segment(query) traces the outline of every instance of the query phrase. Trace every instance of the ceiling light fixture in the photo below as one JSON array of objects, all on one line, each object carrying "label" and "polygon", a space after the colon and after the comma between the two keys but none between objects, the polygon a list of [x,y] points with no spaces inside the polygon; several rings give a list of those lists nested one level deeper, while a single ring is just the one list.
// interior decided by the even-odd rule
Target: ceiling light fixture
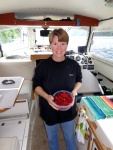
[{"label": "ceiling light fixture", "polygon": [[113,0],[105,0],[104,3],[105,1],[104,5],[107,7],[113,7]]}]

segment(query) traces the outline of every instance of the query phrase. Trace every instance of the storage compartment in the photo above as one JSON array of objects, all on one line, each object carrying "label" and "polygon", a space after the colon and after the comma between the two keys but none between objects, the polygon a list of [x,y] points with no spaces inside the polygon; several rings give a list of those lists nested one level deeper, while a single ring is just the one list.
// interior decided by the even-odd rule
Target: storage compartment
[{"label": "storage compartment", "polygon": [[[0,123],[0,138],[6,138],[6,137],[10,139],[10,138],[15,137],[17,137],[18,140],[20,145],[20,149],[23,150],[27,150],[27,146],[28,136],[29,130],[30,120],[28,119],[19,119],[15,120],[12,119],[8,120],[1,120]],[[0,146],[0,150],[10,150],[9,148],[7,149],[1,149],[1,148]],[[9,144],[13,145],[13,143],[11,143]],[[18,150],[19,149],[15,149],[13,150]],[[14,149],[10,149],[12,150]]]},{"label": "storage compartment", "polygon": [[5,138],[0,138],[0,149],[3,150],[19,150],[20,149],[19,140],[18,141],[17,137],[9,137],[11,138],[3,137]]}]

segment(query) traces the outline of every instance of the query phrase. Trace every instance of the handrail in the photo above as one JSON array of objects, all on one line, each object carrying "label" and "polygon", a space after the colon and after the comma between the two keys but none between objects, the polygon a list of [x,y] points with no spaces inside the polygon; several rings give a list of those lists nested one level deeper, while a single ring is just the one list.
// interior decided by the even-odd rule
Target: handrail
[{"label": "handrail", "polygon": [[112,150],[112,149],[105,146],[100,139],[97,134],[94,126],[95,123],[94,122],[89,120],[88,118],[87,121],[89,125],[89,126],[93,133],[96,138],[97,141],[99,145],[101,150]]}]

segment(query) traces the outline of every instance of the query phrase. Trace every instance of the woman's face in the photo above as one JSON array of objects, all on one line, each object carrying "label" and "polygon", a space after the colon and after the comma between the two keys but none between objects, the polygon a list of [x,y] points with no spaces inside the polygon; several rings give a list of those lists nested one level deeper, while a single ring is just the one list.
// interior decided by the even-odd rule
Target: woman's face
[{"label": "woman's face", "polygon": [[53,39],[52,43],[50,45],[51,49],[53,53],[53,58],[57,60],[58,59],[62,59],[60,60],[64,59],[64,54],[66,53],[67,47],[68,46],[66,42],[59,42],[58,40],[58,36],[54,36]]}]

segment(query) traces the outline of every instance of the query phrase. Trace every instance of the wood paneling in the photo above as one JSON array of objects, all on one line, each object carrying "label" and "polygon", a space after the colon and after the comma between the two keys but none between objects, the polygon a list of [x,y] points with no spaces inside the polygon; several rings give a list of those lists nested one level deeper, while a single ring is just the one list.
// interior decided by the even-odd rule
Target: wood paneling
[{"label": "wood paneling", "polygon": [[36,54],[31,54],[30,57],[31,60],[40,60],[49,58],[51,55],[52,54],[38,54],[40,55]]},{"label": "wood paneling", "polygon": [[15,17],[15,13],[7,13],[5,14],[0,14],[0,25],[21,25],[36,26],[98,26],[99,20],[97,20],[97,19],[84,16],[78,15],[74,15],[74,19],[72,20],[65,19],[61,20],[51,20],[47,21],[43,20],[24,20],[18,19]]}]

